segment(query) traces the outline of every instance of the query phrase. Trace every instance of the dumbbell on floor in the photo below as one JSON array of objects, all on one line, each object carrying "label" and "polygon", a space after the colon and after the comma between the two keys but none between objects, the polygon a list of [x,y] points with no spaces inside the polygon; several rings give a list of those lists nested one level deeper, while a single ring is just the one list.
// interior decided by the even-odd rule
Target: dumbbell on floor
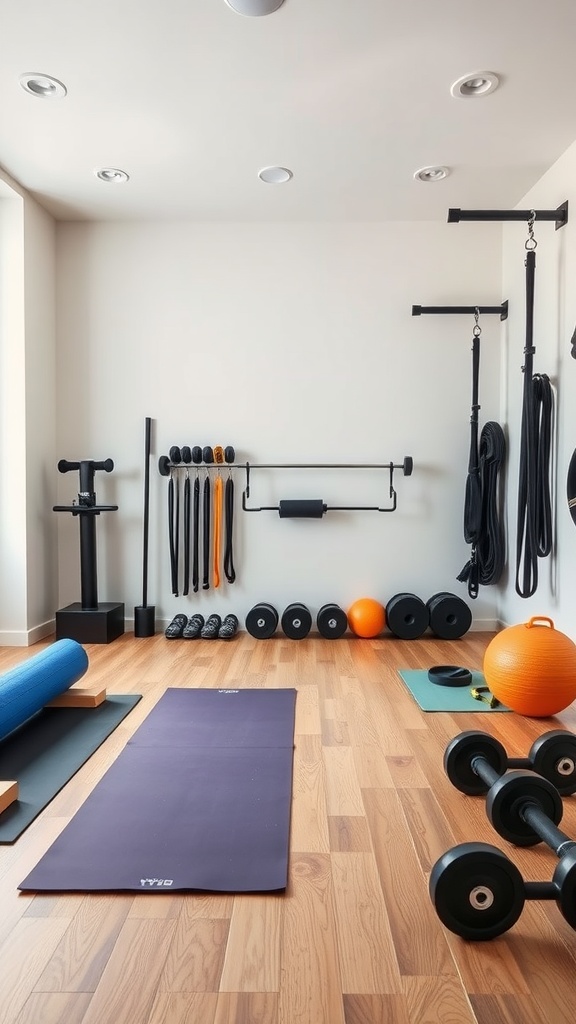
[{"label": "dumbbell on floor", "polygon": [[532,745],[526,758],[509,758],[502,744],[487,733],[472,730],[461,733],[450,742],[444,754],[444,768],[453,785],[467,795],[485,794],[501,775],[509,769],[531,770],[551,782],[561,795],[569,795],[576,792],[576,735],[563,730],[552,730],[539,737]]}]

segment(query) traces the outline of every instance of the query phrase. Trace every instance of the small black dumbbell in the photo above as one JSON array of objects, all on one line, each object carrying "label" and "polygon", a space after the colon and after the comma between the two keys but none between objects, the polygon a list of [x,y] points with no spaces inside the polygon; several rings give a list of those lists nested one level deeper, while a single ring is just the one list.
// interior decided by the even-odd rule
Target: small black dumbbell
[{"label": "small black dumbbell", "polygon": [[551,782],[560,794],[569,795],[576,792],[576,735],[563,730],[554,730],[540,736],[532,745],[526,758],[509,758],[502,744],[487,733],[471,730],[459,734],[447,746],[444,756],[444,768],[453,785],[462,792],[468,795],[486,794],[495,781],[509,769],[531,770]]}]

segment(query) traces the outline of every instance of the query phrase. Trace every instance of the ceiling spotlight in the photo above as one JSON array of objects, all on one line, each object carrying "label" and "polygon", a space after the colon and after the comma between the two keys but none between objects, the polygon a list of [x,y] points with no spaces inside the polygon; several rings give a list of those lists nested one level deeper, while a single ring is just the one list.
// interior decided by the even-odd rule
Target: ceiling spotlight
[{"label": "ceiling spotlight", "polygon": [[121,183],[129,181],[129,174],[122,170],[114,168],[101,168],[94,171],[95,175],[102,181],[106,182]]},{"label": "ceiling spotlight", "polygon": [[66,96],[67,92],[66,86],[58,80],[50,76],[36,73],[27,73],[20,75],[19,80],[23,89],[31,95],[41,98],[61,98]]},{"label": "ceiling spotlight", "polygon": [[261,169],[258,173],[258,175],[261,180],[267,183],[278,184],[288,182],[293,176],[293,172],[287,168],[279,166],[271,166]]},{"label": "ceiling spotlight", "polygon": [[464,76],[453,83],[450,90],[451,94],[454,98],[465,98],[482,97],[488,95],[497,89],[499,82],[499,77],[493,72],[482,71]]},{"label": "ceiling spotlight", "polygon": [[277,10],[283,5],[284,0],[225,0],[228,6],[237,13],[247,16],[261,16],[270,14]]},{"label": "ceiling spotlight", "polygon": [[413,176],[415,180],[426,182],[435,182],[446,178],[450,172],[449,168],[445,166],[428,166],[415,171]]}]

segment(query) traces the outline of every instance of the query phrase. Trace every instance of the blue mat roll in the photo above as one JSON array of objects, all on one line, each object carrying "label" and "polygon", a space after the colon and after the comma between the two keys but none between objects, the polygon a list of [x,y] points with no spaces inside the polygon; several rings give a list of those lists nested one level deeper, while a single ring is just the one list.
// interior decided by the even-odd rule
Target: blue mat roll
[{"label": "blue mat roll", "polygon": [[88,667],[88,656],[83,647],[74,639],[61,639],[15,668],[0,676],[0,741],[43,708],[45,704],[65,691],[85,674]]}]

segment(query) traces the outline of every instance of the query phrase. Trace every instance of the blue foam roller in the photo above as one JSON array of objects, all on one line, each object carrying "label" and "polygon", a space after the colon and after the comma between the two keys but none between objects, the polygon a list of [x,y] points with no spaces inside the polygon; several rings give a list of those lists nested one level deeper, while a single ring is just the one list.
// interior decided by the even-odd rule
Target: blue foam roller
[{"label": "blue foam roller", "polygon": [[43,708],[45,704],[62,693],[83,676],[88,668],[88,656],[83,647],[74,639],[61,639],[15,668],[0,676],[0,740]]}]

